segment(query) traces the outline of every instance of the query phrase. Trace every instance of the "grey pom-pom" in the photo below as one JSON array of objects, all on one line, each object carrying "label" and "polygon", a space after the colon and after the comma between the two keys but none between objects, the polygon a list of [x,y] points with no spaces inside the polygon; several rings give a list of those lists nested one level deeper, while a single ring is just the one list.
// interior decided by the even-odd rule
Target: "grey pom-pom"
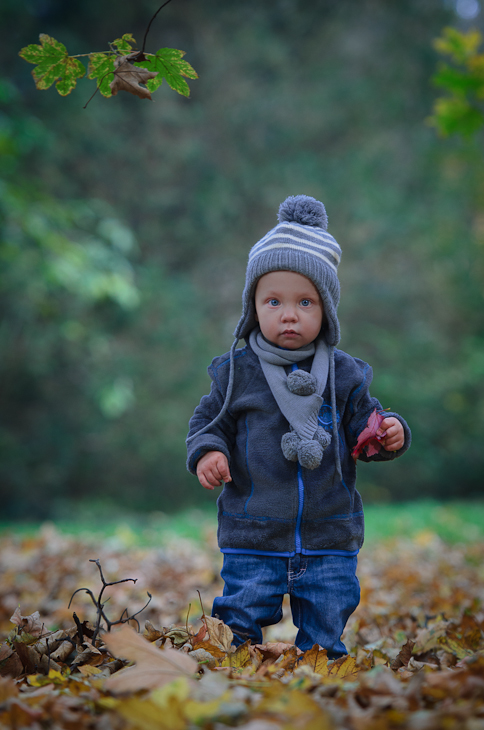
[{"label": "grey pom-pom", "polygon": [[290,196],[280,205],[278,216],[279,222],[294,222],[327,230],[328,222],[325,206],[319,201],[311,197],[304,195]]},{"label": "grey pom-pom", "polygon": [[314,437],[322,447],[324,450],[328,447],[331,442],[331,436],[326,430],[321,427],[318,427],[315,433]]},{"label": "grey pom-pom", "polygon": [[298,450],[298,459],[300,464],[305,468],[312,470],[316,468],[320,465],[323,454],[323,448],[318,442],[314,440],[302,441]]},{"label": "grey pom-pom", "polygon": [[300,439],[295,432],[289,432],[284,434],[281,440],[281,446],[283,454],[289,461],[298,461],[298,447]]},{"label": "grey pom-pom", "polygon": [[287,388],[294,394],[302,396],[312,395],[316,392],[317,384],[316,378],[312,374],[300,369],[298,369],[290,373],[287,378]]}]

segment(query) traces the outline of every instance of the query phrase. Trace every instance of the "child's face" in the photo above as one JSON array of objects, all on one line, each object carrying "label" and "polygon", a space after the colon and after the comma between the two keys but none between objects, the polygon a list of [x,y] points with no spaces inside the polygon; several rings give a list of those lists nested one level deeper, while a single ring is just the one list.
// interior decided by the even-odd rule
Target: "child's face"
[{"label": "child's face", "polygon": [[280,347],[293,350],[311,343],[319,334],[323,320],[324,310],[320,295],[312,282],[307,278],[299,273],[288,271],[276,271],[263,275],[258,281],[255,294],[255,304],[257,320],[264,337],[272,343]]}]

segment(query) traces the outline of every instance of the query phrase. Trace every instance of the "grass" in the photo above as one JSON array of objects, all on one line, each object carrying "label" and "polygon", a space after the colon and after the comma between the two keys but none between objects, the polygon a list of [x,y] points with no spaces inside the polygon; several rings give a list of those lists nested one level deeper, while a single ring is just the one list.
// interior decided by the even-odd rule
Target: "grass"
[{"label": "grass", "polygon": [[[447,543],[471,542],[484,540],[484,501],[463,501],[443,502],[425,500],[404,503],[370,504],[365,508],[366,544],[383,539],[408,536],[412,538],[429,539],[435,534]],[[105,510],[91,509],[78,510],[79,517],[75,520],[55,520],[55,527],[63,533],[81,537],[87,535],[110,541],[115,545],[129,548],[137,545],[154,547],[169,543],[173,538],[190,540],[202,544],[206,541],[207,535],[216,529],[216,507],[212,504],[202,509],[194,509],[170,515],[158,512],[146,514],[119,513],[112,515]],[[20,535],[32,535],[41,528],[41,523],[27,522],[23,523],[0,521],[0,534],[8,532]]]},{"label": "grass", "polygon": [[446,542],[452,543],[484,540],[484,501],[463,501],[441,502],[429,500],[392,504],[371,504],[365,510],[366,541],[370,542],[387,538],[407,536],[411,537],[422,536],[426,533],[436,535]]}]

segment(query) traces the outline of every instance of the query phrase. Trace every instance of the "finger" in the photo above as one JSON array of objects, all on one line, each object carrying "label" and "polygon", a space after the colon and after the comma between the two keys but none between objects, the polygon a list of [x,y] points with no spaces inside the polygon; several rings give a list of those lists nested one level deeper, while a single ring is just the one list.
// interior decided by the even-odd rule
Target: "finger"
[{"label": "finger", "polygon": [[384,439],[386,440],[382,443],[385,449],[389,451],[395,451],[400,449],[403,445],[403,440],[399,437],[397,435],[397,437],[389,439]]},{"label": "finger", "polygon": [[217,472],[220,480],[226,483],[232,481],[232,480],[227,460],[224,459],[217,462]]},{"label": "finger", "polygon": [[220,475],[216,466],[215,465],[205,470],[205,475],[208,482],[213,486],[220,486],[222,482]]},{"label": "finger", "polygon": [[395,426],[391,426],[385,431],[384,436],[384,438],[388,440],[388,439],[392,439],[399,435],[399,429]]},{"label": "finger", "polygon": [[204,488],[209,490],[213,490],[214,488],[207,480],[204,473],[200,472],[202,473],[197,474],[200,483]]},{"label": "finger", "polygon": [[381,424],[377,431],[377,435],[380,436],[384,436],[386,432],[387,432],[396,424],[394,423],[399,423],[397,420],[392,417],[389,417],[384,419]]},{"label": "finger", "polygon": [[[205,488],[213,489],[216,486],[220,486],[220,480],[217,475],[214,471],[214,467],[208,462],[207,464],[201,466],[197,471],[197,475],[200,481]],[[203,481],[202,483],[201,477],[203,477]]]}]

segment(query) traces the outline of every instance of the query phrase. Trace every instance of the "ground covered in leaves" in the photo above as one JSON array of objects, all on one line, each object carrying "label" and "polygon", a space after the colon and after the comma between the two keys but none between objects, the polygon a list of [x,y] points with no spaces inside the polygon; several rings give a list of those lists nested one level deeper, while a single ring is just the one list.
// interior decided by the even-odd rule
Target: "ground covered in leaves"
[{"label": "ground covered in leaves", "polygon": [[[27,538],[11,535],[0,536],[0,727],[137,730],[201,728],[214,730],[237,726],[249,730],[326,730],[339,729],[484,730],[484,543],[448,546],[431,533],[365,546],[358,564],[363,599],[344,636],[350,655],[330,664],[318,646],[301,655],[291,643],[295,634],[289,615],[265,636],[265,645],[231,648],[231,630],[209,616],[212,600],[219,590],[220,555],[210,532],[202,545],[174,539],[160,549],[63,536],[47,525],[36,536]],[[135,613],[142,633],[137,633],[136,620],[124,621]],[[111,632],[102,631],[107,622],[113,624]]]}]

